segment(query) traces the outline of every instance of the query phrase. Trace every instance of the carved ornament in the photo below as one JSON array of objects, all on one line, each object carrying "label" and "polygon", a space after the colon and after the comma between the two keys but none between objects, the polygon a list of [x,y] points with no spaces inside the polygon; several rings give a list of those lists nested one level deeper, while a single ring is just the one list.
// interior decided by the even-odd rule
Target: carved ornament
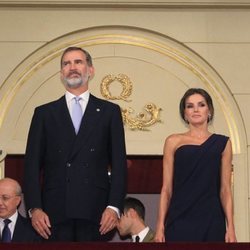
[{"label": "carved ornament", "polygon": [[[149,103],[144,106],[143,111],[134,116],[135,110],[131,107],[127,108],[121,108],[122,116],[124,124],[128,126],[132,130],[150,130],[147,128],[158,122],[161,122],[160,115],[161,108],[157,107],[154,103]],[[132,83],[128,76],[124,74],[120,74],[116,76],[110,74],[105,76],[102,81],[100,87],[100,91],[103,97],[108,100],[120,100],[124,101],[129,102],[128,97],[131,95],[133,87],[132,88]],[[122,86],[122,91],[119,96],[113,96],[110,90],[110,85],[117,80]]]}]

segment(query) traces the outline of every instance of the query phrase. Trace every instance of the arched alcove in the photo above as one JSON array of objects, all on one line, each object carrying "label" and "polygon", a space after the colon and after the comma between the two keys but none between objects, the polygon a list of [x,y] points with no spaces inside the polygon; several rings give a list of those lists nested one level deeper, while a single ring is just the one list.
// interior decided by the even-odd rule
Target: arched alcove
[{"label": "arched alcove", "polygon": [[[167,36],[148,30],[125,26],[103,26],[80,30],[67,34],[52,41],[35,51],[21,62],[9,76],[4,83],[0,91],[0,144],[2,163],[1,175],[4,176],[3,163],[6,154],[24,154],[28,131],[34,107],[50,101],[63,95],[64,89],[59,79],[60,57],[63,50],[69,46],[79,46],[88,50],[92,55],[96,70],[96,74],[90,85],[91,92],[98,96],[103,98],[100,88],[104,78],[109,75],[117,76],[124,73],[129,79],[133,88],[127,100],[110,100],[119,104],[122,109],[133,109],[135,113],[130,113],[130,118],[136,118],[141,112],[145,112],[144,106],[149,103],[154,103],[159,109],[159,120],[145,130],[137,129],[132,129],[125,123],[127,153],[133,155],[161,155],[164,140],[167,135],[186,129],[179,117],[178,108],[179,101],[185,90],[190,87],[201,87],[207,89],[213,98],[216,112],[214,122],[211,127],[212,131],[229,135],[232,141],[234,157],[234,184],[235,216],[237,231],[242,239],[247,239],[249,230],[248,219],[248,205],[247,152],[245,128],[237,105],[226,84],[213,67],[196,53],[181,43]],[[122,81],[115,79],[109,86],[110,93],[117,96],[122,90]]]}]

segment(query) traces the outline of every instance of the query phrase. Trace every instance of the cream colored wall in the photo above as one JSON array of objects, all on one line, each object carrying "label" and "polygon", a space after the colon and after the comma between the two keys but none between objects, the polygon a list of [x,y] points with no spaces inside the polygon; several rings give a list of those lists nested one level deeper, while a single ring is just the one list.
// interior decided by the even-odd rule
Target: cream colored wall
[{"label": "cream colored wall", "polygon": [[[168,134],[186,129],[178,117],[178,101],[187,87],[200,86],[208,89],[215,101],[216,118],[211,130],[230,135],[234,148],[234,195],[236,228],[239,241],[249,241],[249,195],[250,191],[249,178],[249,159],[250,148],[249,125],[250,85],[248,84],[250,63],[250,34],[248,28],[250,21],[250,1],[208,1],[189,1],[181,8],[181,3],[177,1],[160,1],[156,4],[151,1],[137,1],[137,5],[130,1],[101,1],[95,4],[90,4],[86,1],[69,1],[61,5],[59,1],[35,1],[25,5],[25,1],[0,1],[0,21],[1,25],[0,42],[0,145],[1,175],[4,175],[4,158],[6,154],[23,154],[30,120],[35,106],[54,99],[63,94],[63,89],[59,81],[58,66],[60,54],[64,47],[75,44],[86,47],[93,55],[97,73],[91,84],[91,90],[97,95],[101,96],[99,87],[103,77],[108,74],[127,73],[133,84],[133,90],[129,99],[133,101],[129,103],[119,100],[115,101],[123,107],[133,107],[137,113],[141,111],[145,103],[152,101],[162,109],[161,114],[162,123],[157,123],[146,131],[132,131],[126,126],[126,140],[129,154],[161,154],[164,139]],[[120,89],[119,84],[115,83],[111,93],[118,93]]]}]

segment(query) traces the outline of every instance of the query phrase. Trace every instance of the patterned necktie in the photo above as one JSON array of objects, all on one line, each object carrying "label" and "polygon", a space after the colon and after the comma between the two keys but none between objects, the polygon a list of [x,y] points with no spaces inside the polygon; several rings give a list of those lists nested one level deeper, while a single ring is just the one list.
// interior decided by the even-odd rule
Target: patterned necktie
[{"label": "patterned necktie", "polygon": [[5,219],[4,222],[4,227],[2,233],[2,242],[11,242],[11,232],[8,226],[9,223],[11,223],[11,220],[9,219]]},{"label": "patterned necktie", "polygon": [[80,126],[82,118],[82,110],[81,106],[79,102],[82,98],[80,97],[74,97],[73,100],[74,98],[72,106],[72,120],[75,130],[76,134],[78,133]]},{"label": "patterned necktie", "polygon": [[135,238],[135,242],[140,242],[140,237],[137,235]]}]

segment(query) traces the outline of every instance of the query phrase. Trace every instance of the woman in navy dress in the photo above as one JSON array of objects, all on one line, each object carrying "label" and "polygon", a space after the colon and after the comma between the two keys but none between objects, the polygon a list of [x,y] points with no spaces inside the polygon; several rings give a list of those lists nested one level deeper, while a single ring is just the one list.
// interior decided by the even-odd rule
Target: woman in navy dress
[{"label": "woman in navy dress", "polygon": [[189,130],[184,133],[170,135],[165,141],[163,163],[163,183],[160,198],[157,224],[155,240],[157,242],[174,241],[179,242],[236,242],[236,238],[233,220],[233,205],[231,189],[231,183],[232,149],[230,139],[223,135],[209,133],[208,124],[213,120],[214,110],[212,100],[210,96],[205,90],[201,89],[191,88],[185,93],[180,103],[180,114],[183,120],[188,124]]}]

